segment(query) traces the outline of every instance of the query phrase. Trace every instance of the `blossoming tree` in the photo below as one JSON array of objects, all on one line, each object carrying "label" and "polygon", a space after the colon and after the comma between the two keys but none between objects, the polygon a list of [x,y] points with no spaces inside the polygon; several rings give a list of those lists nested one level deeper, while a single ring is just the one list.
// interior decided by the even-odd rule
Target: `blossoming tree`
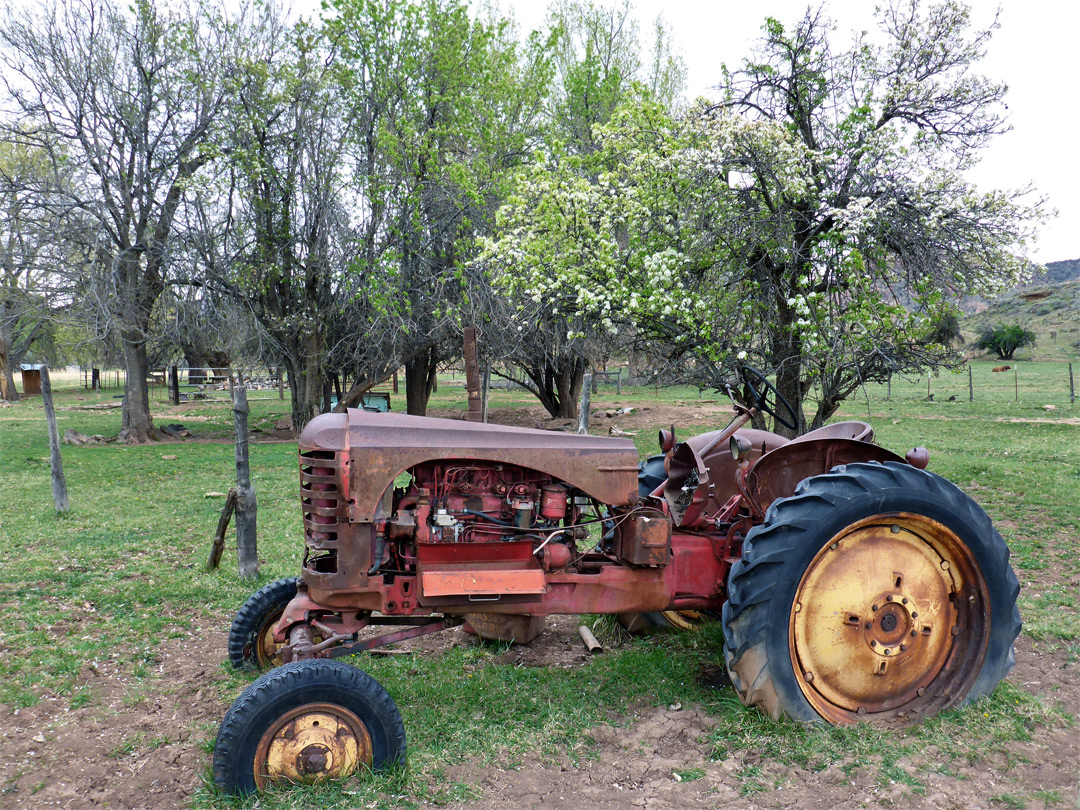
[{"label": "blossoming tree", "polygon": [[523,292],[538,304],[560,307],[609,328],[629,322],[697,382],[718,385],[744,360],[774,370],[779,390],[797,407],[801,430],[822,424],[860,384],[900,372],[951,364],[957,355],[939,339],[937,326],[965,291],[989,292],[1014,283],[1023,269],[1022,249],[1041,210],[1020,192],[979,192],[963,176],[989,138],[1006,130],[1002,100],[1006,88],[973,72],[995,27],[973,31],[967,7],[953,1],[922,8],[918,0],[898,0],[878,13],[885,44],[873,45],[861,36],[840,53],[831,48],[829,21],[812,10],[790,31],[768,19],[758,53],[735,72],[724,71],[719,104],[701,101],[676,118],[644,99],[623,107],[599,133],[595,182],[562,160],[531,168],[502,213],[502,235],[488,244],[485,259],[507,288]]}]

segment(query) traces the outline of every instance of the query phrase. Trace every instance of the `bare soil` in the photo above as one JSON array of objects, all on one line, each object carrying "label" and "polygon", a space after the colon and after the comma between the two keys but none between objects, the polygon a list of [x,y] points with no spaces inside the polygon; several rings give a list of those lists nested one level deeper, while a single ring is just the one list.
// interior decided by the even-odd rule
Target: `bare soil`
[{"label": "bare soil", "polygon": [[[798,807],[819,810],[854,807],[979,808],[996,806],[992,797],[1041,794],[1073,807],[1080,781],[1080,737],[1074,728],[1038,728],[1030,741],[1009,744],[1006,755],[959,765],[952,776],[920,774],[927,787],[921,796],[904,784],[880,784],[874,768],[846,770],[843,762],[816,773],[779,765],[749,748],[714,762],[705,737],[717,721],[696,707],[677,705],[645,709],[617,726],[603,725],[591,731],[597,745],[585,757],[526,763],[516,771],[470,764],[449,768],[446,776],[476,786],[481,798],[460,806],[488,810],[544,808],[700,808]],[[0,734],[5,755],[0,765],[0,807],[158,809],[187,807],[210,763],[205,746],[227,708],[213,685],[226,677],[212,662],[222,659],[226,643],[225,623],[200,628],[185,642],[162,650],[162,660],[151,677],[137,683],[109,665],[83,669],[78,680],[97,696],[94,705],[72,710],[67,698],[46,698],[35,706],[5,713]],[[1067,662],[1063,654],[1038,653],[1027,639],[1020,638],[1012,681],[1075,714],[1080,713],[1080,664]],[[511,649],[497,656],[497,665],[578,667],[590,658],[578,638],[574,617],[552,617],[543,633],[530,646]],[[412,655],[436,655],[450,645],[478,643],[459,629],[413,642]],[[906,769],[925,763],[904,762]]]}]

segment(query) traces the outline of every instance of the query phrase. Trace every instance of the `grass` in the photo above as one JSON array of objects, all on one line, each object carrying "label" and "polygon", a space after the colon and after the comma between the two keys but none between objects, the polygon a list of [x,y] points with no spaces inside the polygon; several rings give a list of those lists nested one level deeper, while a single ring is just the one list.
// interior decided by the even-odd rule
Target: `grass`
[{"label": "grass", "polygon": [[[220,572],[207,573],[205,563],[222,500],[234,477],[231,415],[224,400],[192,403],[175,410],[155,398],[157,421],[184,423],[197,440],[140,447],[108,445],[63,448],[72,511],[60,517],[52,510],[47,443],[40,397],[0,410],[0,605],[6,620],[0,628],[0,702],[15,709],[57,695],[72,709],[97,710],[102,699],[87,677],[90,670],[122,678],[128,706],[165,687],[158,672],[168,645],[211,623],[222,627],[257,585],[239,581],[228,553]],[[529,669],[496,664],[494,647],[452,649],[440,656],[364,658],[362,665],[386,686],[404,712],[411,759],[405,771],[363,781],[276,792],[260,800],[263,807],[347,807],[459,802],[475,799],[476,787],[445,777],[444,768],[469,760],[508,768],[522,762],[588,759],[596,747],[588,733],[599,722],[629,723],[642,707],[675,703],[699,706],[719,719],[709,741],[715,759],[750,751],[778,764],[815,771],[836,766],[919,791],[929,770],[992,755],[1044,725],[1071,723],[1072,719],[1011,682],[974,707],[946,714],[910,731],[886,734],[867,727],[816,730],[771,720],[739,706],[731,690],[708,690],[696,684],[701,669],[719,664],[720,639],[715,629],[698,636],[674,635],[639,640],[575,669]],[[1026,587],[1020,599],[1027,635],[1044,650],[1062,650],[1067,660],[1080,659],[1080,612],[1076,588],[1080,567],[1074,539],[1080,535],[1080,471],[1075,458],[1080,410],[1069,402],[1066,363],[1020,363],[1018,374],[993,374],[990,363],[973,363],[974,402],[969,402],[967,374],[930,377],[932,401],[926,400],[927,377],[867,388],[836,417],[870,419],[880,444],[901,453],[916,443],[930,447],[931,468],[962,486],[986,508],[1011,546],[1013,563]],[[264,581],[296,574],[302,551],[294,443],[254,443],[250,455],[259,503],[259,547]],[[116,435],[120,411],[62,410],[72,406],[114,401],[114,390],[93,394],[57,379],[60,430]],[[717,396],[691,388],[624,389],[622,397],[606,385],[593,401],[634,407],[694,405]],[[288,413],[288,402],[262,392],[251,394],[252,424],[265,429]],[[460,379],[443,378],[431,411],[465,408]],[[249,679],[222,669],[208,697],[227,705]],[[771,789],[773,777],[752,761],[738,775],[742,795]],[[492,408],[535,406],[527,392],[496,391]],[[114,757],[166,743],[164,739],[131,737],[117,746]],[[641,430],[634,441],[643,456],[656,452],[654,429]],[[197,729],[193,742],[209,753],[216,728]],[[232,804],[204,789],[195,802],[216,809]],[[677,426],[681,438],[722,424]],[[614,641],[618,631],[598,625]],[[697,780],[697,768],[679,775]]]}]

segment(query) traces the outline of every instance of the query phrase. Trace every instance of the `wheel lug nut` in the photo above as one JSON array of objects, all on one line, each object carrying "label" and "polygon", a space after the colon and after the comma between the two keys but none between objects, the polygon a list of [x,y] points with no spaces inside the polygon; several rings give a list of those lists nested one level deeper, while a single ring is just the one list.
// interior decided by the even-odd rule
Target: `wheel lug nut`
[{"label": "wheel lug nut", "polygon": [[912,618],[916,618],[918,617],[918,613],[914,611],[911,614]]},{"label": "wheel lug nut", "polygon": [[876,647],[878,645],[877,644],[876,640],[871,640],[870,642],[870,646],[872,647]]},{"label": "wheel lug nut", "polygon": [[888,595],[887,597],[886,595],[886,601],[891,602],[893,601],[893,597],[892,595]]},{"label": "wheel lug nut", "polygon": [[901,599],[902,604],[906,604],[905,605],[908,603],[908,599],[905,597]]}]

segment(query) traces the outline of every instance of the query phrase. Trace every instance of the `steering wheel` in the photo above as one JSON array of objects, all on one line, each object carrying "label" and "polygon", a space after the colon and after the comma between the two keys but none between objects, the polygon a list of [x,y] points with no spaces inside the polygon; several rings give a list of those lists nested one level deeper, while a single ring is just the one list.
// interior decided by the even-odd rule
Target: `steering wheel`
[{"label": "steering wheel", "polygon": [[[793,430],[797,430],[798,418],[792,406],[765,377],[760,371],[748,366],[741,366],[740,375],[747,386],[754,400],[753,406],[758,410],[773,416],[775,420],[787,428]],[[777,412],[777,405],[782,406],[783,411],[790,419],[786,419]]]}]

